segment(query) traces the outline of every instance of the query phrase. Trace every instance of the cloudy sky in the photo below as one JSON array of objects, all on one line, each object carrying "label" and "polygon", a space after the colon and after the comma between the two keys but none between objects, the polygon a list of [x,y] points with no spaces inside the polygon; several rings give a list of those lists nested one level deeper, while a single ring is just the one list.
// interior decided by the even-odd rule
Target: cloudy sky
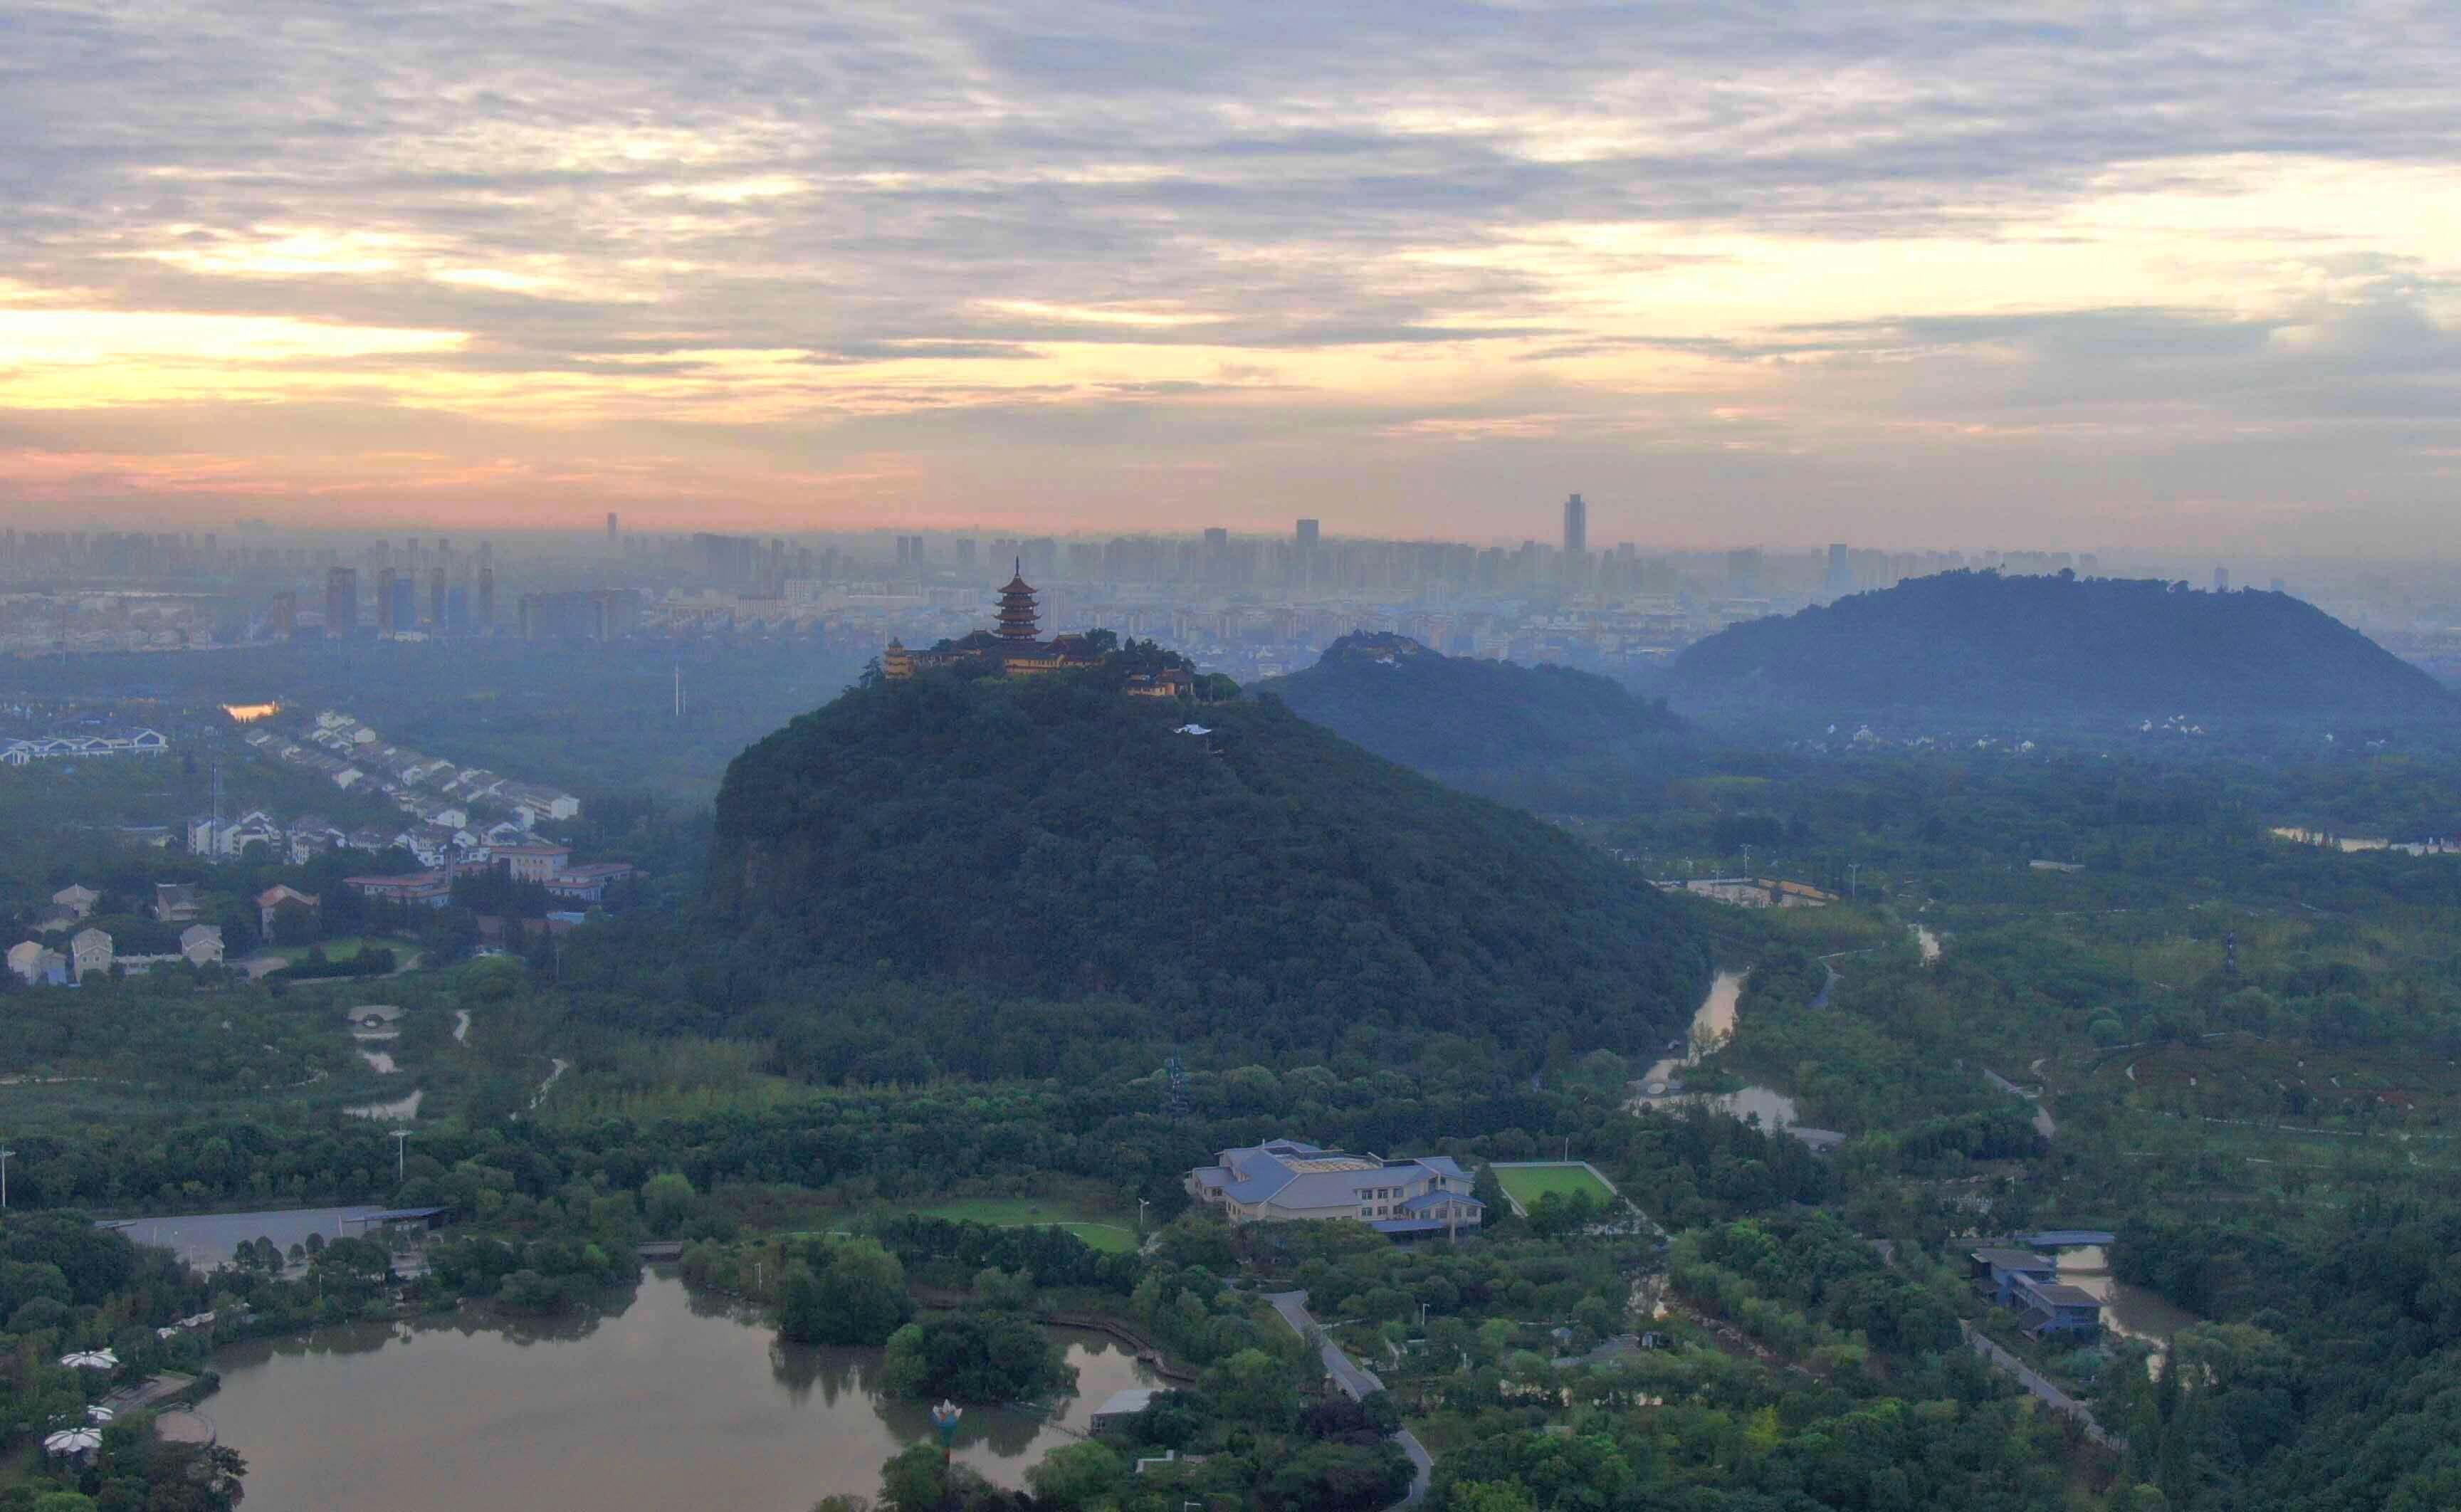
[{"label": "cloudy sky", "polygon": [[891,3],[164,0],[0,4],[0,515],[210,527],[246,513],[305,522],[577,526],[614,507],[636,525],[1274,526],[1314,514],[1332,531],[1471,537],[1548,535],[1565,491],[1591,497],[1594,539],[1705,545],[1759,541],[2461,554],[2461,9],[2448,4],[1767,5]]}]

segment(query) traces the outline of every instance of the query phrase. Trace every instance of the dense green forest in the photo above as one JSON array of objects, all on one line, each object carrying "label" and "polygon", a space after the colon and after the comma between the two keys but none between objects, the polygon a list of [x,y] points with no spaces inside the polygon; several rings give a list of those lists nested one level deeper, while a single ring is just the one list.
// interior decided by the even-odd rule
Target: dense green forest
[{"label": "dense green forest", "polygon": [[[391,1279],[354,1245],[289,1260],[250,1250],[211,1282],[136,1263],[81,1283],[86,1253],[39,1229],[64,1279],[0,1241],[19,1353],[130,1337],[162,1314],[231,1301],[272,1329],[482,1299],[507,1317],[617,1308],[636,1238],[687,1240],[687,1278],[771,1310],[781,1337],[883,1351],[883,1382],[981,1400],[1068,1392],[1033,1318],[1085,1310],[1122,1319],[1195,1373],[1133,1423],[1046,1457],[1020,1492],[995,1490],[918,1447],[882,1467],[881,1506],[1378,1508],[1407,1483],[1397,1426],[1437,1456],[1428,1506],[1450,1510],[2309,1509],[2447,1505],[2461,1330],[2441,1271],[2460,1238],[2461,1012],[2452,945],[2461,857],[2330,850],[2274,839],[2275,824],[2410,840],[2456,831],[2454,761],[2434,739],[1929,750],[1829,743],[1714,752],[1590,787],[1605,806],[1555,828],[1387,764],[1272,701],[1188,704],[1121,697],[1096,681],[931,679],[860,689],[747,752],[726,785],[706,880],[681,805],[618,797],[592,809],[593,845],[677,857],[658,890],[503,959],[460,961],[475,913],[538,905],[483,878],[430,917],[349,912],[323,931],[399,932],[422,966],[378,984],[191,970],[7,993],[11,1208],[127,1212],[365,1201],[456,1208],[419,1280]],[[1476,1238],[1411,1249],[1347,1224],[1231,1229],[1187,1208],[1183,1174],[1221,1149],[1277,1138],[1478,1161],[1587,1159],[1620,1196],[1605,1207],[1541,1200],[1520,1218],[1483,1170],[1491,1221]],[[2116,1230],[2115,1281],[2182,1311],[2156,1335],[2030,1341],[1966,1285],[1964,1252],[1986,1236],[2065,1223]],[[56,811],[73,796],[136,812],[194,777],[168,766],[118,777],[23,773],[5,865],[23,908],[82,876],[133,941],[150,884],[194,863],[114,842]],[[1684,1077],[1697,1092],[1758,1083],[1846,1139],[1833,1154],[1702,1107],[1637,1109],[1628,1086],[1698,999],[1710,954],[1745,977],[1734,1036]],[[1836,907],[1760,913],[1647,890],[1644,878],[1745,870],[1833,886]],[[1259,1297],[1302,1288],[1328,1334],[1387,1383],[1365,1403],[1324,1395],[1304,1343]],[[2087,1405],[2108,1444],[2027,1398],[1960,1342],[1982,1330]],[[332,872],[261,862],[198,871],[219,914],[275,879],[330,890]],[[1103,1253],[1059,1228],[992,1228],[931,1212],[1038,1207],[1121,1237]],[[383,1126],[342,1111],[417,1087],[427,1097],[398,1171]],[[393,1073],[371,1069],[343,1009],[397,1004]],[[15,1378],[39,1416],[75,1383],[44,1369]],[[151,1462],[124,1435],[111,1475]]]},{"label": "dense green forest", "polygon": [[[810,984],[869,974],[857,1019],[898,1013],[885,982],[916,985],[906,1033],[930,1025],[930,1050],[963,1055],[962,1037],[984,1013],[1033,1013],[1057,1036],[1235,1045],[1239,1058],[1302,1065],[1352,1048],[1380,1062],[1416,1053],[1410,1035],[1457,1034],[1529,1065],[1563,1035],[1622,1051],[1655,1042],[1698,1000],[1707,963],[1678,912],[1623,866],[1524,814],[1454,793],[1370,756],[1274,704],[1188,704],[1115,696],[1081,679],[973,680],[937,676],[854,691],[759,744],[734,763],[718,802],[710,884],[714,918],[689,926],[666,979],[707,1005],[694,973],[775,981],[780,1002],[814,1002]],[[1079,1023],[1051,1022],[1032,1003],[1088,1002]],[[933,1006],[943,985],[977,995],[953,1009]],[[626,990],[610,975],[574,980]]]},{"label": "dense green forest", "polygon": [[1359,632],[1336,640],[1314,667],[1257,685],[1253,692],[1279,698],[1305,717],[1388,759],[1453,784],[1545,811],[1595,806],[1596,796],[1572,797],[1585,788],[1628,788],[1631,777],[1661,774],[1687,759],[1683,721],[1608,678],[1553,665],[1526,667],[1507,662],[1446,656],[1399,634]]},{"label": "dense green forest", "polygon": [[2313,607],[2287,595],[2251,590],[2212,594],[2156,581],[2001,576],[1962,570],[1911,581],[1789,615],[1735,626],[1687,648],[1670,671],[1668,694],[1684,711],[1787,711],[1831,721],[1912,711],[1959,711],[2044,719],[2086,713],[2132,722],[2182,714],[2249,723],[2291,720],[2329,730],[2335,721],[2451,721],[2454,696],[2429,676]]}]

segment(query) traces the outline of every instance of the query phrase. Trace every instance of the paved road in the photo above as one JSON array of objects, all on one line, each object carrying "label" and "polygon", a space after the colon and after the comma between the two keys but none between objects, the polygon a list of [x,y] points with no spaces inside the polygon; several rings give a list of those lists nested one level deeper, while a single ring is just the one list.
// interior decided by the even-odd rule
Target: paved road
[{"label": "paved road", "polygon": [[[1327,1374],[1354,1400],[1384,1389],[1378,1375],[1355,1363],[1328,1338],[1321,1345],[1321,1355]],[[1406,1428],[1395,1434],[1395,1439],[1414,1467],[1412,1484],[1401,1506],[1419,1504],[1428,1493],[1433,1466],[1433,1457]],[[1306,1309],[1307,1292],[1301,1291],[1267,1294],[1267,1299],[1288,1325],[1304,1339],[1316,1324]]]},{"label": "paved road", "polygon": [[2103,1429],[2087,1408],[1962,1319],[1958,1326],[1976,1352],[2012,1377],[2025,1390],[2054,1409],[2077,1420],[2090,1438],[2107,1448],[2122,1448],[2122,1441]]}]

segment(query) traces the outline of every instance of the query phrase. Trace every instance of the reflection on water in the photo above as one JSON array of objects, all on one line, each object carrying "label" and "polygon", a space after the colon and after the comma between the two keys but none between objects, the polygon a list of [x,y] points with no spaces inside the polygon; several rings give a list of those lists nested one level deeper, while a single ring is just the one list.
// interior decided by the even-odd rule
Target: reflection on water
[{"label": "reflection on water", "polygon": [[[323,1330],[305,1337],[253,1341],[217,1352],[224,1388],[206,1405],[222,1440],[247,1458],[250,1512],[530,1512],[533,1508],[702,1506],[795,1511],[831,1493],[874,1494],[881,1462],[931,1433],[926,1405],[879,1395],[880,1351],[781,1346],[756,1310],[727,1298],[693,1294],[662,1267],[603,1311],[537,1321],[468,1307],[445,1318]],[[1020,1409],[971,1408],[963,1416],[955,1456],[1000,1485],[1021,1486],[1024,1469],[1071,1437]],[[1154,1382],[1135,1357],[1101,1335],[1055,1329],[1080,1381],[1057,1420],[1082,1433],[1091,1412],[1118,1389]]]},{"label": "reflection on water", "polygon": [[1694,1094],[1681,1091],[1682,1073],[1724,1044],[1733,1035],[1744,972],[1721,971],[1715,975],[1707,994],[1692,1020],[1682,1052],[1655,1062],[1638,1084],[1640,1095],[1632,1099],[1633,1107],[1671,1107],[1699,1103],[1742,1118],[1757,1117],[1766,1129],[1787,1126],[1797,1122],[1795,1102],[1787,1095],[1766,1087],[1750,1086],[1727,1094]]},{"label": "reflection on water", "polygon": [[2117,1335],[2144,1340],[2163,1352],[2173,1332],[2203,1320],[2143,1288],[2118,1281],[2110,1274],[2105,1250],[2098,1246],[2083,1246],[2058,1251],[2059,1280],[2083,1289],[2104,1302],[2103,1320],[2107,1331]]}]

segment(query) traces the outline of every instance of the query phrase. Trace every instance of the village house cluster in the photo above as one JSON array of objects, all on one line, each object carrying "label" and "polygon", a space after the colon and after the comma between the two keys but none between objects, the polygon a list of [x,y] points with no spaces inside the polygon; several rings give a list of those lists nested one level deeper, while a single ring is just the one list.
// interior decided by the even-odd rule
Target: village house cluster
[{"label": "village house cluster", "polygon": [[170,749],[166,736],[151,729],[143,729],[127,735],[68,735],[12,739],[0,746],[0,764],[22,768],[39,760],[133,756],[159,756]]},{"label": "village house cluster", "polygon": [[201,820],[191,823],[191,853],[214,862],[235,859],[259,842],[297,864],[331,849],[406,849],[430,868],[491,860],[495,853],[524,844],[539,822],[567,820],[580,815],[581,800],[569,793],[439,757],[384,739],[374,729],[345,712],[317,713],[304,741],[268,730],[252,730],[243,738],[267,758],[321,776],[344,792],[375,792],[390,799],[411,821],[396,831],[377,828],[345,831],[320,816],[300,816],[285,829],[260,811],[231,820]]},{"label": "village house cluster", "polygon": [[[182,926],[176,952],[119,954],[112,934],[92,925],[68,932],[90,918],[101,895],[96,890],[74,883],[52,894],[52,906],[36,921],[36,936],[11,947],[5,955],[9,969],[29,985],[69,985],[82,982],[88,975],[108,975],[116,967],[124,975],[139,974],[160,964],[182,962],[202,967],[223,963],[225,944],[221,926],[197,922],[200,908],[193,884],[159,884],[151,910],[160,924]],[[66,935],[65,948],[43,938]]]}]

